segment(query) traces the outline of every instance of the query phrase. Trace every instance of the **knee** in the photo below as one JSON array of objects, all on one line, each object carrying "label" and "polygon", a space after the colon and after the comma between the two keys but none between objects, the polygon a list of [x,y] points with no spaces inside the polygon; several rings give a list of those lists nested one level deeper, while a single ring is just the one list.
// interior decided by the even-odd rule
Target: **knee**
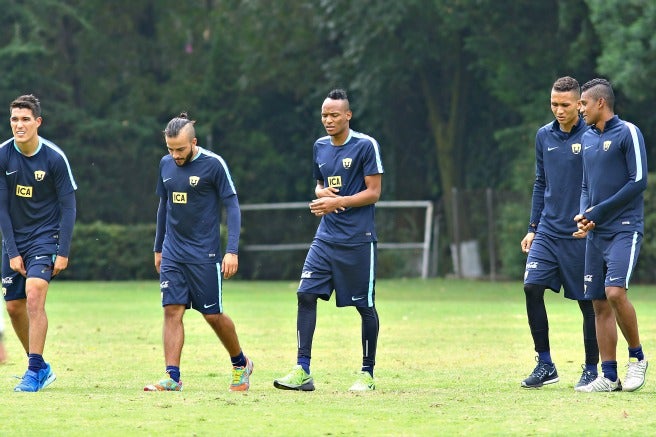
[{"label": "knee", "polygon": [[318,296],[314,294],[308,293],[297,293],[298,306],[301,308],[311,309],[316,308]]},{"label": "knee", "polygon": [[527,298],[532,299],[540,299],[542,298],[544,293],[545,287],[541,285],[531,284],[524,284],[524,291]]},{"label": "knee", "polygon": [[580,300],[579,302],[578,300],[579,307],[583,316],[585,317],[589,317],[593,318],[595,314],[594,307],[592,301],[588,300]]},{"label": "knee", "polygon": [[626,290],[620,287],[607,287],[605,291],[606,297],[608,302],[613,306],[617,305],[626,299]]},{"label": "knee", "polygon": [[377,318],[377,312],[374,306],[370,307],[356,307],[356,308],[360,315],[364,318]]},{"label": "knee", "polygon": [[164,319],[167,321],[182,321],[183,316],[186,309],[184,305],[165,305],[164,308]]},{"label": "knee", "polygon": [[15,300],[7,301],[6,304],[7,312],[10,318],[14,319],[15,318],[20,317],[26,314],[26,299]]}]

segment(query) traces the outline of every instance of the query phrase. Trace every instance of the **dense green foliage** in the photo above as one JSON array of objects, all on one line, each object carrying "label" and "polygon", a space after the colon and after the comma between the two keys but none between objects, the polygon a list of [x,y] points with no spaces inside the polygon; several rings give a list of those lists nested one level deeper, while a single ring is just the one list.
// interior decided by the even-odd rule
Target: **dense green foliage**
[{"label": "dense green foliage", "polygon": [[[0,101],[8,102],[22,93],[34,93],[41,98],[45,117],[40,133],[65,148],[78,183],[78,223],[152,224],[157,201],[154,193],[158,160],[165,151],[161,132],[168,120],[185,109],[196,120],[200,144],[223,155],[230,165],[242,203],[309,200],[314,186],[310,169],[312,141],[323,132],[318,115],[322,99],[333,86],[349,89],[354,111],[353,128],[374,135],[381,144],[385,166],[384,200],[427,199],[436,201],[449,238],[453,236],[451,189],[500,189],[528,193],[533,179],[533,136],[536,129],[551,118],[548,101],[549,87],[558,76],[571,75],[584,82],[601,74],[616,83],[618,114],[640,126],[649,145],[656,140],[656,116],[650,105],[656,96],[653,24],[656,20],[656,6],[649,2],[618,0],[477,0],[412,0],[402,1],[299,0],[261,1],[211,0],[181,2],[170,0],[0,0],[4,26],[0,27]],[[460,216],[460,229],[472,233],[465,238],[480,238],[467,216]],[[503,205],[500,209],[527,209],[522,205]],[[647,147],[654,163],[655,149]]]},{"label": "dense green foliage", "polygon": [[61,274],[62,278],[80,280],[96,279],[101,280],[122,280],[155,279],[157,275],[154,266],[153,245],[155,233],[155,224],[120,225],[96,222],[88,224],[80,223],[75,226],[71,254],[70,267]]}]

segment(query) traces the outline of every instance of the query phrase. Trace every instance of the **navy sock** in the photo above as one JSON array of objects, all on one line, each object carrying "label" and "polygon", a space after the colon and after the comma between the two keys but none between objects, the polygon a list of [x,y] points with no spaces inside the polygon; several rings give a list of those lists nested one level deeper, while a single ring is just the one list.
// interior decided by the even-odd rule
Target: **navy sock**
[{"label": "navy sock", "polygon": [[246,359],[243,353],[244,352],[240,350],[239,354],[234,357],[231,357],[231,362],[234,368],[235,367],[242,367],[246,366]]},{"label": "navy sock", "polygon": [[307,374],[310,374],[310,363],[311,359],[308,357],[298,357],[297,360],[297,364],[300,365]]},{"label": "navy sock", "polygon": [[42,355],[38,354],[28,354],[28,369],[32,371],[37,372],[42,369],[46,367],[46,365]]},{"label": "navy sock", "polygon": [[629,354],[629,358],[635,358],[639,361],[645,360],[644,359],[644,355],[641,344],[637,347],[635,348],[628,348]]},{"label": "navy sock", "polygon": [[374,374],[374,367],[372,366],[362,366],[361,371],[366,372],[368,372],[373,378]]},{"label": "navy sock", "polygon": [[552,359],[550,353],[550,351],[545,351],[547,352],[538,352],[538,357],[539,361],[546,362],[544,363],[552,364]]},{"label": "navy sock", "polygon": [[166,371],[169,375],[171,379],[172,379],[176,382],[180,382],[180,371],[179,367],[175,366],[166,366]]},{"label": "navy sock", "polygon": [[598,375],[597,365],[595,364],[585,364],[585,370],[590,372],[595,375]]},{"label": "navy sock", "polygon": [[617,369],[617,361],[602,361],[601,366],[602,372],[604,376],[611,381],[615,382],[618,378]]}]

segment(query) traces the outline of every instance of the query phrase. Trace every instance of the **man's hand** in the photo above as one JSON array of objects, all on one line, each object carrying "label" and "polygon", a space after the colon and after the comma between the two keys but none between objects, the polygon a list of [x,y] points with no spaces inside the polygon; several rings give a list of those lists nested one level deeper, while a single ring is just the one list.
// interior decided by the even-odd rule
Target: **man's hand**
[{"label": "man's hand", "polygon": [[11,270],[12,270],[21,274],[21,275],[25,277],[26,275],[26,271],[23,259],[20,255],[17,256],[10,259],[10,266]]},{"label": "man's hand", "polygon": [[229,279],[237,273],[238,269],[238,255],[230,253],[226,253],[222,261],[222,266],[221,270],[223,274],[224,279]]},{"label": "man's hand", "polygon": [[160,252],[154,252],[154,262],[155,268],[158,274],[160,273],[161,263],[162,257],[162,253]]},{"label": "man's hand", "polygon": [[54,277],[67,268],[69,258],[63,256],[57,255],[54,263],[52,276]]},{"label": "man's hand", "polygon": [[529,251],[535,236],[535,232],[528,232],[524,238],[522,240],[520,244],[521,244],[522,251],[527,254]]},{"label": "man's hand", "polygon": [[333,197],[323,197],[313,200],[309,205],[310,210],[313,215],[320,217],[332,213],[338,213],[347,209],[341,205],[343,198],[339,196],[335,196]]},{"label": "man's hand", "polygon": [[578,230],[572,234],[576,238],[584,238],[588,232],[595,228],[596,224],[586,218],[585,218],[583,214],[579,214],[574,217],[574,221],[578,224],[577,225]]}]

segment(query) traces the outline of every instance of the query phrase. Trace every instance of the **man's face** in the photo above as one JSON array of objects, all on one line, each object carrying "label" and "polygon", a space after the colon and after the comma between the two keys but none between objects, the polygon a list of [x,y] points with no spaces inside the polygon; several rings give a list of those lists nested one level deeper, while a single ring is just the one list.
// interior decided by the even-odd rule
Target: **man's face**
[{"label": "man's face", "polygon": [[197,140],[196,138],[190,139],[183,129],[177,137],[165,137],[168,151],[178,166],[182,166],[191,160],[194,154],[194,150]]},{"label": "man's face", "polygon": [[326,98],[322,106],[321,117],[322,123],[328,134],[332,137],[342,135],[349,127],[349,121],[351,118],[352,114],[348,106],[348,102],[345,100],[335,100]]},{"label": "man's face", "polygon": [[33,141],[38,135],[38,129],[43,119],[40,117],[35,118],[31,110],[27,108],[12,108],[11,110],[10,123],[16,144],[24,144]]},{"label": "man's face", "polygon": [[556,119],[559,123],[561,125],[569,127],[573,126],[577,122],[579,115],[579,97],[577,92],[573,91],[560,92],[558,91],[552,90],[551,95],[551,109]]},{"label": "man's face", "polygon": [[581,96],[580,105],[580,112],[584,119],[587,125],[594,125],[598,123],[600,119],[600,108],[602,103],[600,98],[596,98],[589,93],[588,91],[584,91]]}]

